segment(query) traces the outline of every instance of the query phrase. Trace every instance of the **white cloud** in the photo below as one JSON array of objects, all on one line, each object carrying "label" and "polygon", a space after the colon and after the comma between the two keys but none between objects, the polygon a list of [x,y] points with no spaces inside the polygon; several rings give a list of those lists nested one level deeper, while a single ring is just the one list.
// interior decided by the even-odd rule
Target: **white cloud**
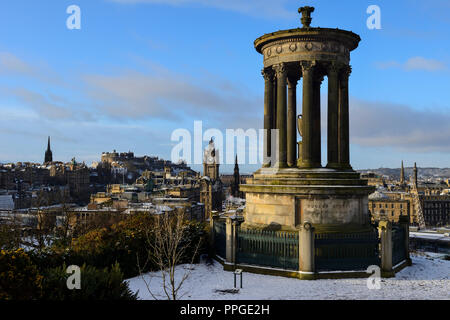
[{"label": "white cloud", "polygon": [[405,70],[417,70],[434,71],[446,70],[446,66],[444,63],[437,60],[432,59],[428,59],[421,57],[414,57],[409,59],[408,59],[404,65]]},{"label": "white cloud", "polygon": [[0,52],[0,71],[3,73],[7,72],[10,73],[16,73],[29,75],[34,73],[35,72],[33,67],[24,61],[20,59],[16,56],[8,52]]},{"label": "white cloud", "polygon": [[422,57],[419,56],[415,57],[409,58],[406,62],[402,63],[395,61],[378,62],[377,65],[378,68],[383,69],[397,68],[406,71],[428,71],[430,72],[443,71],[447,69],[447,65],[443,62],[433,59],[429,59]]},{"label": "white cloud", "polygon": [[228,115],[237,112],[245,119],[253,116],[255,111],[259,106],[259,98],[239,89],[238,85],[223,80],[209,81],[205,77],[195,78],[182,74],[176,74],[166,70],[150,73],[145,73],[129,70],[125,70],[115,75],[107,75],[91,74],[83,77],[87,87],[87,94],[104,115],[114,118],[140,119],[145,118],[172,120],[179,120],[184,117],[201,119],[205,118],[226,121]]},{"label": "white cloud", "polygon": [[441,152],[450,153],[450,111],[447,109],[432,109],[418,110],[409,106],[389,103],[385,102],[371,102],[358,99],[351,99],[350,110],[351,142],[362,146],[371,147],[392,147],[402,151],[413,152]]}]

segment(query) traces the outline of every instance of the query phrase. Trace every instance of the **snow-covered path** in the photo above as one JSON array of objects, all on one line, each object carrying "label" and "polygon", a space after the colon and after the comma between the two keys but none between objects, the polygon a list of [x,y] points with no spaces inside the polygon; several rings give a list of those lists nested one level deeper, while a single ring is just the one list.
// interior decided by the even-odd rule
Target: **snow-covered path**
[{"label": "snow-covered path", "polygon": [[[214,300],[239,299],[258,300],[325,299],[398,299],[403,300],[426,299],[450,299],[450,261],[441,260],[426,256],[412,256],[413,266],[407,268],[398,273],[395,278],[381,279],[381,289],[375,289],[369,290],[367,286],[367,279],[318,280],[308,281],[274,276],[260,275],[245,272],[243,276],[243,288],[236,294],[219,292],[215,290],[234,289],[233,273],[224,271],[221,265],[217,262],[210,266],[202,263],[195,265],[188,279],[182,287],[183,299]],[[129,280],[132,291],[139,290],[139,299],[153,299],[149,293],[142,278],[138,277]],[[152,273],[150,288],[157,295],[158,299],[164,299],[159,273]],[[178,267],[178,275],[180,276],[186,271],[187,265]]]}]

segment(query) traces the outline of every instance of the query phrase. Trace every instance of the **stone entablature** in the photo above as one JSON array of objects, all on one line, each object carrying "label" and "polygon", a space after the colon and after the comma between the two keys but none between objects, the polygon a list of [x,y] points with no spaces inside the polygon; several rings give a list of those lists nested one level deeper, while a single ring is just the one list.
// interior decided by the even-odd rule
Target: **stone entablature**
[{"label": "stone entablature", "polygon": [[257,51],[263,55],[265,68],[284,62],[289,63],[301,61],[309,61],[318,60],[323,61],[336,62],[348,65],[350,62],[350,52],[355,49],[360,41],[360,37],[354,33],[338,29],[312,28],[305,30],[300,28],[276,32],[259,37],[255,42],[255,47]]}]

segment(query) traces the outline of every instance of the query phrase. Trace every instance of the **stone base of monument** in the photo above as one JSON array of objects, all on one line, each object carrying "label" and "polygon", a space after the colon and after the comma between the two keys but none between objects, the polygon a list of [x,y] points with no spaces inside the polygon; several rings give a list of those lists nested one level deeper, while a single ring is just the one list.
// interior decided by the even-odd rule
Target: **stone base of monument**
[{"label": "stone base of monument", "polygon": [[374,192],[374,187],[368,186],[366,180],[361,180],[359,173],[352,171],[340,171],[332,169],[303,169],[292,168],[286,169],[262,168],[255,172],[253,179],[248,179],[246,184],[240,186],[240,190],[246,193],[246,206],[244,228],[261,228],[267,230],[295,231],[306,222],[312,224],[317,232],[340,232],[363,231],[370,228],[370,218],[368,210],[368,194]]},{"label": "stone base of monument", "polygon": [[[342,170],[322,168],[312,169],[286,168],[261,168],[239,189],[246,194],[246,208],[244,214],[244,221],[232,237],[235,241],[234,255],[230,260],[234,263],[224,265],[225,269],[232,269],[237,266],[251,272],[281,275],[303,279],[344,278],[369,277],[366,269],[371,265],[381,265],[379,253],[379,234],[371,223],[368,208],[368,196],[375,188],[367,185],[367,180],[360,180],[360,174],[352,170]],[[390,276],[391,267],[387,264],[387,273],[383,271],[382,276]],[[290,268],[298,270],[285,270]]]}]

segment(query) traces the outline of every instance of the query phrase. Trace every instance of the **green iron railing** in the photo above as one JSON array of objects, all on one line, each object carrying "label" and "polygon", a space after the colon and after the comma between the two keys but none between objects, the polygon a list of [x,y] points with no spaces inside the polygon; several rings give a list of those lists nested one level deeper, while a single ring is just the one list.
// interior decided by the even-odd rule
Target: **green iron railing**
[{"label": "green iron railing", "polygon": [[298,250],[299,240],[298,233],[258,230],[246,230],[238,228],[237,233],[236,263],[265,266],[290,270],[298,270],[299,266]]},{"label": "green iron railing", "polygon": [[331,233],[315,234],[315,265],[316,271],[335,271],[366,270],[369,265],[380,265],[379,248],[379,240],[377,230],[361,233]]}]

